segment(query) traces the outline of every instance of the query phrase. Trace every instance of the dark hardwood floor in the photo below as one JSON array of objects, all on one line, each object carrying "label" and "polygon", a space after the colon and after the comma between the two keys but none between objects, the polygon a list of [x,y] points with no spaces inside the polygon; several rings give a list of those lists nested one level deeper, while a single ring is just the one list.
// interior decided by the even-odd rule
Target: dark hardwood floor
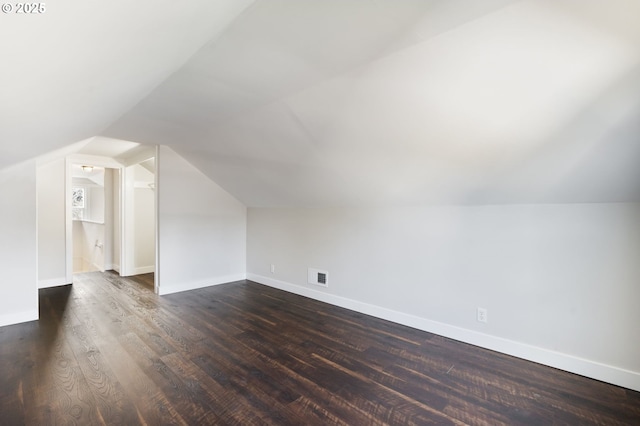
[{"label": "dark hardwood floor", "polygon": [[0,328],[0,425],[38,425],[61,424],[95,425],[233,424],[318,425],[435,424],[542,424],[640,424],[640,393],[592,380],[339,308],[249,282],[240,282],[161,297],[152,294],[152,274],[126,279],[109,272],[77,275],[72,286],[40,290],[40,321]]}]

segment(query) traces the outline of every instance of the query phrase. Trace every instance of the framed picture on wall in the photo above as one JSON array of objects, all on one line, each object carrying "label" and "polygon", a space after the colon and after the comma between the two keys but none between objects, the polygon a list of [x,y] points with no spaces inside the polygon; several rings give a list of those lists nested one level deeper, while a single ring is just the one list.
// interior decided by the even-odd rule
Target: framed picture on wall
[{"label": "framed picture on wall", "polygon": [[81,187],[76,187],[78,188],[72,188],[72,208],[84,208],[85,206],[85,189]]}]

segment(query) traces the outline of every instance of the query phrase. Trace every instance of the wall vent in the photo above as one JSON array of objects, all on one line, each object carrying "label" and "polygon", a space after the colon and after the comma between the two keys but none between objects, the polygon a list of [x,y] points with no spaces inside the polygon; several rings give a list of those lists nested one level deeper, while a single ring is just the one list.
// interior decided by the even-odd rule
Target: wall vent
[{"label": "wall vent", "polygon": [[308,283],[323,286],[328,288],[328,273],[327,271],[314,268],[308,268]]}]

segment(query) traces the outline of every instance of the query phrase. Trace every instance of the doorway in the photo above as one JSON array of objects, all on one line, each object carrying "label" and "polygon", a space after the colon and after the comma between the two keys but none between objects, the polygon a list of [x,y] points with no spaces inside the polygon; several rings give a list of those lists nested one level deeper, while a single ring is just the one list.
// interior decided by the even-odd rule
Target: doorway
[{"label": "doorway", "polygon": [[94,156],[91,162],[71,157],[67,161],[68,176],[66,185],[67,213],[67,281],[72,282],[74,273],[113,270],[121,276],[128,276],[155,273],[156,245],[156,234],[155,157],[145,158],[132,164],[124,164],[112,158],[102,158]]},{"label": "doorway", "polygon": [[113,169],[83,164],[71,164],[71,194],[73,274],[112,269],[112,247],[113,237],[110,224],[112,223],[113,203]]},{"label": "doorway", "polygon": [[156,231],[155,220],[155,158],[150,158],[141,162],[130,165],[123,170],[124,176],[123,195],[121,199],[124,203],[122,210],[122,242],[120,246],[124,252],[119,255],[122,261],[119,272],[121,276],[128,276],[151,273],[155,272],[156,247],[155,236]]}]

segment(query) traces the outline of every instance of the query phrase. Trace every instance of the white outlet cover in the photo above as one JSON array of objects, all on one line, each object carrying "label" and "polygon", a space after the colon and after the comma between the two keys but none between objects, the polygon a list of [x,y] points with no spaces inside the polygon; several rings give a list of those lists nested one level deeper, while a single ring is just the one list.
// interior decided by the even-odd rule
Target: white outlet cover
[{"label": "white outlet cover", "polygon": [[488,319],[488,313],[487,309],[483,308],[477,308],[477,321],[485,323],[487,323]]}]

